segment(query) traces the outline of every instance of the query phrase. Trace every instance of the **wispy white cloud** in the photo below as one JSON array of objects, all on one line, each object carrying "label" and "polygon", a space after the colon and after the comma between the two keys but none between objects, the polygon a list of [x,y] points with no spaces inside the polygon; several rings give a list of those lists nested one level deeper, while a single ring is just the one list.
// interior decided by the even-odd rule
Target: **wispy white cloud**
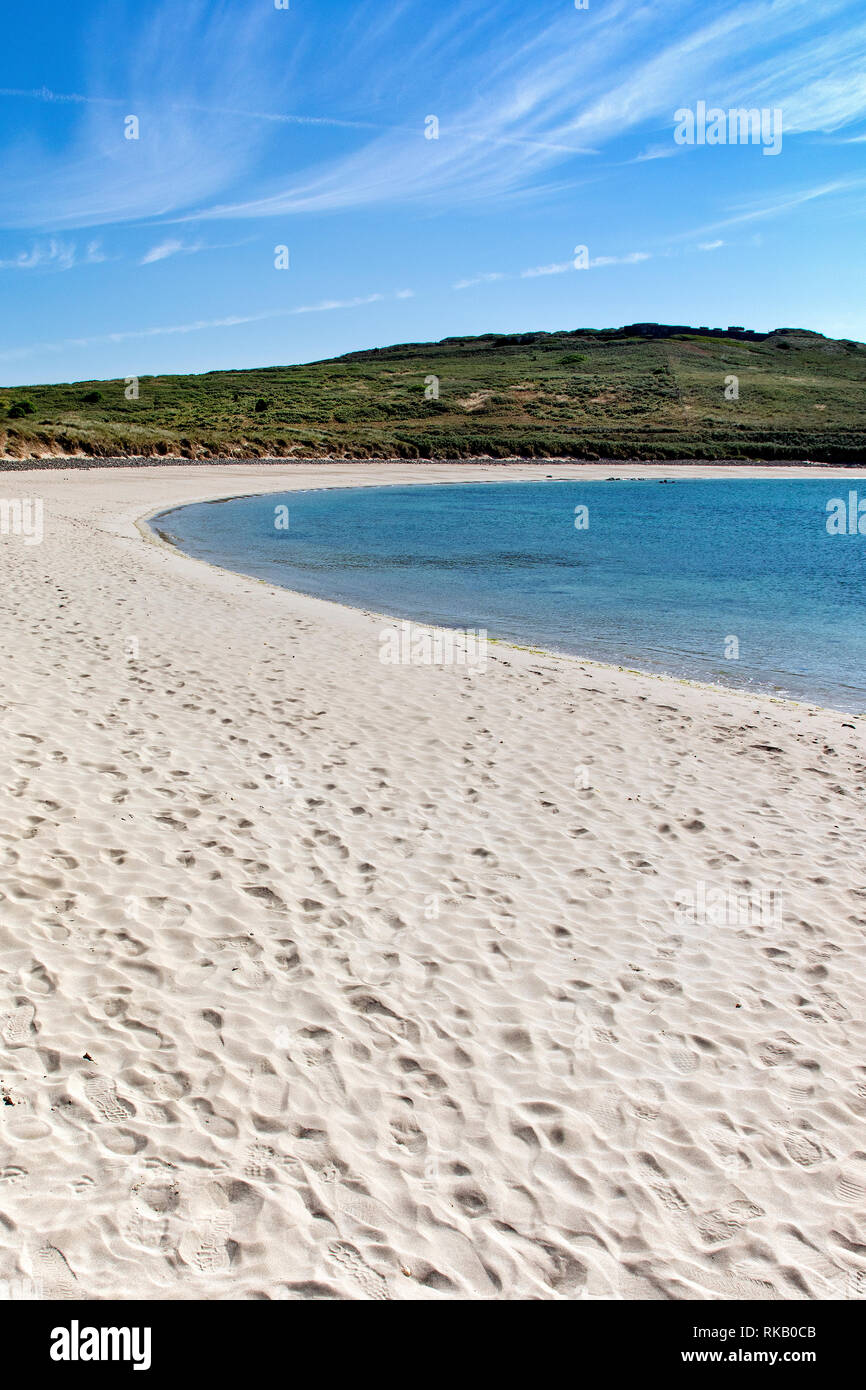
[{"label": "wispy white cloud", "polygon": [[[851,0],[828,0],[820,17],[809,0],[756,0],[752,3],[719,3],[712,12],[680,10],[672,33],[670,5],[650,0],[638,8],[619,2],[581,13],[578,42],[573,11],[540,28],[536,16],[489,33],[482,67],[463,53],[464,65],[455,69],[461,90],[475,93],[467,103],[445,75],[439,88],[440,139],[424,142],[423,130],[386,132],[345,157],[272,184],[257,196],[217,205],[192,216],[257,217],[345,209],[390,201],[444,203],[487,199],[528,187],[555,164],[599,148],[645,125],[673,127],[673,112],[694,90],[726,105],[784,105],[791,112],[785,131],[804,131],[847,122],[866,113],[866,83],[861,75],[866,55],[866,36],[850,22]],[[641,161],[663,159],[680,151],[671,138],[668,147],[659,142],[636,157]],[[816,41],[816,33],[834,15],[839,22]],[[773,60],[765,54],[768,31],[774,36]]]},{"label": "wispy white cloud", "polygon": [[67,338],[54,342],[45,342],[0,352],[0,360],[9,361],[43,352],[49,353],[100,346],[229,328],[293,316],[353,309],[392,299],[403,300],[413,297],[413,290],[402,289],[397,291],[373,294],[346,299],[330,299],[283,309],[270,310],[249,314],[228,315],[218,318],[196,320],[179,324],[120,330],[92,336]]},{"label": "wispy white cloud", "polygon": [[636,156],[632,162],[637,163],[651,162],[662,159],[673,157],[681,153],[682,147],[671,142],[664,145],[655,145]]},{"label": "wispy white cloud", "polygon": [[589,263],[591,268],[617,264],[624,264],[628,265],[635,264],[645,261],[651,258],[651,254],[646,252],[632,252],[622,256],[602,256],[591,258]]},{"label": "wispy white cloud", "polygon": [[479,284],[492,282],[508,278],[507,274],[503,272],[488,272],[479,274],[469,278],[463,279],[455,283],[452,288],[460,290],[472,287]]},{"label": "wispy white cloud", "polygon": [[[455,290],[462,290],[482,284],[503,280],[532,279],[569,273],[584,268],[576,266],[575,259],[527,268],[514,272],[487,272],[457,281],[451,286]],[[614,265],[632,265],[651,259],[651,253],[638,251],[619,256],[598,256],[589,258],[587,268],[598,268]]]},{"label": "wispy white cloud", "polygon": [[22,252],[13,258],[0,260],[0,269],[10,269],[29,270],[50,267],[54,269],[70,269],[75,263],[75,245],[52,239],[46,243],[34,245],[30,251]]},{"label": "wispy white cloud", "polygon": [[141,266],[147,265],[162,261],[178,254],[193,254],[203,249],[203,243],[199,242],[191,244],[187,244],[178,239],[170,239],[153,246],[143,255],[137,264]]},{"label": "wispy white cloud", "polygon": [[0,269],[33,270],[37,269],[52,270],[68,270],[79,265],[99,264],[107,259],[98,240],[89,241],[82,253],[74,243],[51,238],[43,243],[35,243],[29,251],[24,251],[9,259],[0,259]]},{"label": "wispy white cloud", "polygon": [[[36,149],[32,138],[5,152],[5,225],[61,227],[147,219],[258,218],[406,203],[443,207],[517,197],[539,189],[555,167],[568,165],[572,183],[627,137],[639,143],[615,164],[665,160],[682,150],[657,135],[673,129],[673,112],[699,95],[710,104],[782,107],[786,137],[810,131],[838,131],[866,115],[866,26],[854,0],[720,0],[709,10],[675,0],[609,0],[586,11],[462,0],[432,10],[428,0],[358,1],[342,29],[340,46],[319,62],[321,17],[292,7],[290,47],[278,38],[284,16],[265,5],[243,6],[223,0],[189,0],[181,7],[157,1],[141,10],[141,29],[123,46],[114,42],[112,10],[106,8],[88,46],[96,61],[92,93],[3,88],[0,97],[33,99],[60,108],[73,136],[59,148]],[[121,122],[128,112],[141,116],[141,140],[124,141]],[[439,140],[424,139],[425,111],[437,112]],[[304,138],[279,144],[283,127]]]},{"label": "wispy white cloud", "polygon": [[95,104],[120,106],[124,104],[121,99],[90,96],[77,93],[58,93],[45,86],[35,89],[0,88],[0,98],[31,99],[54,104],[70,103],[75,104]]},{"label": "wispy white cloud", "polygon": [[554,263],[527,268],[518,272],[518,278],[528,279],[563,274],[575,269],[573,261],[563,261],[565,262]]},{"label": "wispy white cloud", "polygon": [[[369,295],[347,300],[325,300],[309,305],[299,306],[286,311],[275,311],[264,316],[269,317],[325,312],[355,308],[383,301],[387,296],[380,293]],[[404,297],[402,291],[398,297]]]},{"label": "wispy white cloud", "polygon": [[714,222],[678,235],[676,239],[681,240],[716,231],[728,227],[777,217],[810,203],[821,199],[853,193],[866,188],[866,177],[833,180],[802,189],[781,193],[771,198],[745,205],[730,215]]},{"label": "wispy white cloud", "polygon": [[698,249],[704,252],[708,252],[722,247],[727,243],[722,239],[717,239],[712,241],[699,243]]},{"label": "wispy white cloud", "polygon": [[[4,194],[0,223],[8,227],[73,228],[162,217],[213,198],[255,169],[268,135],[263,125],[222,120],[218,113],[228,91],[248,92],[278,108],[296,76],[297,58],[273,48],[275,11],[264,6],[241,6],[222,0],[187,0],[181,7],[157,0],[149,6],[125,9],[120,42],[114,6],[88,6],[88,50],[92,60],[92,93],[59,93],[45,87],[23,94],[58,108],[57,131],[18,122],[19,136],[3,150]],[[140,124],[139,139],[125,139],[125,117],[136,114]],[[4,88],[0,94],[20,103],[23,98],[16,89]]]},{"label": "wispy white cloud", "polygon": [[178,238],[168,238],[152,246],[138,261],[139,266],[157,263],[178,255],[192,255],[200,253],[234,249],[249,244],[254,238],[246,237],[241,240],[224,243],[210,243],[200,240],[188,243]]}]

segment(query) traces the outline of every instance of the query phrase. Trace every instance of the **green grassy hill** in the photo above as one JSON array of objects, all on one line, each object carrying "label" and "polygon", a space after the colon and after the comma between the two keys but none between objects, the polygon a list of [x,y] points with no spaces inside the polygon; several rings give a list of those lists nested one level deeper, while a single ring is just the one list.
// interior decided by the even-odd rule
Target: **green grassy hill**
[{"label": "green grassy hill", "polygon": [[[796,329],[779,329],[770,334],[636,325],[626,329],[496,335],[390,347],[301,366],[139,378],[139,399],[126,399],[124,380],[0,389],[0,455],[9,459],[49,453],[112,456],[251,457],[452,458],[476,456],[664,459],[766,458],[845,462],[866,460],[866,345]],[[738,377],[738,399],[725,399],[726,377]]]}]

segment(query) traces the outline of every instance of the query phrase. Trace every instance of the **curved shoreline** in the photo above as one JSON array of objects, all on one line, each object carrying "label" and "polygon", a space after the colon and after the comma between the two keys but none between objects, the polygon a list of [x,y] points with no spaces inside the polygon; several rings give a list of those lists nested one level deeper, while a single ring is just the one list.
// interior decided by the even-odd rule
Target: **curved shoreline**
[{"label": "curved shoreline", "polygon": [[[360,491],[362,486],[322,483],[317,486],[308,486],[275,492],[263,491],[209,495],[165,508],[152,509],[136,520],[136,527],[145,540],[163,546],[213,570],[236,575],[274,590],[305,599],[323,603],[390,623],[409,622],[419,630],[434,632],[461,631],[460,624],[446,625],[396,614],[371,606],[360,606],[300,590],[197,556],[158,530],[153,523],[161,517],[189,507],[245,500],[253,498],[325,491]],[[850,710],[810,700],[803,700],[741,685],[730,685],[636,667],[613,661],[603,661],[576,652],[560,651],[555,648],[488,635],[488,644],[516,651],[529,651],[555,660],[575,662],[614,672],[620,672],[703,690],[765,700],[775,704],[815,710],[827,710],[857,719],[866,719],[866,709]],[[476,478],[461,481],[416,479],[413,485],[453,487],[476,483]],[[711,469],[689,478],[694,481],[720,481],[720,475]],[[492,484],[542,481],[538,478],[509,479],[501,476],[487,480]],[[372,484],[375,490],[398,489],[406,486],[406,481]],[[638,481],[642,479],[602,477],[591,481]],[[762,468],[757,477],[774,476]],[[808,478],[815,475],[806,469],[801,475]]]}]

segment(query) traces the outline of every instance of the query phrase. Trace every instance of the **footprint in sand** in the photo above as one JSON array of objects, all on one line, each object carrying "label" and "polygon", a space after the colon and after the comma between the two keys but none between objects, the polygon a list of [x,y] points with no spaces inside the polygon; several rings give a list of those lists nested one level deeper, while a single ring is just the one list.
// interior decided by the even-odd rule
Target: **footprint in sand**
[{"label": "footprint in sand", "polygon": [[866,1206],[866,1163],[855,1160],[855,1165],[850,1168],[840,1170],[834,1181],[834,1193],[839,1200],[848,1203],[855,1203],[860,1207]]},{"label": "footprint in sand", "polygon": [[107,1123],[121,1123],[136,1114],[135,1108],[130,1102],[120,1099],[117,1095],[115,1084],[107,1078],[93,1077],[85,1082],[84,1089],[85,1096],[90,1105],[97,1111],[101,1119]]},{"label": "footprint in sand", "polygon": [[230,1256],[224,1232],[217,1226],[205,1223],[200,1230],[184,1232],[177,1246],[179,1256],[184,1262],[203,1274],[224,1273],[230,1268]]},{"label": "footprint in sand", "polygon": [[171,1240],[169,1232],[169,1224],[167,1220],[153,1220],[146,1217],[139,1211],[131,1210],[119,1221],[119,1230],[124,1240],[129,1244],[151,1253],[167,1252],[171,1247]]},{"label": "footprint in sand", "polygon": [[15,1047],[21,1046],[30,1041],[31,1037],[37,1031],[34,1024],[35,1016],[35,1008],[27,999],[18,999],[14,1008],[0,1016],[0,1034],[7,1045]]},{"label": "footprint in sand", "polygon": [[242,1171],[245,1177],[256,1179],[267,1182],[274,1182],[278,1175],[278,1170],[284,1163],[282,1156],[272,1147],[259,1142],[254,1142],[248,1146]]},{"label": "footprint in sand", "polygon": [[178,1254],[184,1262],[203,1274],[226,1273],[231,1263],[230,1235],[232,1220],[225,1191],[216,1183],[210,1181],[205,1187],[192,1190],[184,1204],[187,1210],[181,1215],[188,1223],[177,1245]]},{"label": "footprint in sand", "polygon": [[794,1162],[803,1167],[810,1167],[822,1161],[825,1155],[819,1143],[806,1135],[800,1132],[789,1135],[784,1141],[784,1148],[788,1155]]},{"label": "footprint in sand", "polygon": [[171,1247],[170,1222],[180,1203],[180,1191],[175,1170],[158,1160],[146,1160],[138,1169],[138,1175],[130,1185],[127,1205],[118,1223],[121,1234],[128,1243],[153,1253],[168,1251]]},{"label": "footprint in sand", "polygon": [[180,1192],[178,1183],[171,1171],[148,1170],[139,1178],[134,1181],[130,1189],[130,1200],[135,1209],[143,1216],[152,1220],[169,1215],[178,1209],[180,1202]]},{"label": "footprint in sand", "polygon": [[398,955],[381,944],[376,944],[365,942],[357,942],[349,949],[348,960],[354,979],[363,984],[378,987],[391,983],[400,964]]},{"label": "footprint in sand", "polygon": [[252,1067],[250,1075],[250,1098],[253,1109],[264,1114],[280,1114],[286,1109],[288,1090],[286,1082],[278,1076],[273,1067],[265,1060],[260,1060]]},{"label": "footprint in sand", "polygon": [[671,1075],[690,1076],[700,1068],[701,1059],[698,1053],[688,1047],[686,1040],[682,1037],[664,1036],[661,1039],[661,1051],[665,1064],[665,1070],[669,1071]]},{"label": "footprint in sand", "polygon": [[346,1241],[329,1243],[328,1253],[333,1260],[345,1270],[364,1295],[373,1300],[389,1300],[391,1296],[385,1278],[367,1265],[357,1249]]},{"label": "footprint in sand", "polygon": [[49,1299],[67,1299],[84,1297],[76,1277],[62,1252],[51,1244],[45,1244],[35,1254],[32,1259],[33,1277],[44,1290],[45,1297]]}]

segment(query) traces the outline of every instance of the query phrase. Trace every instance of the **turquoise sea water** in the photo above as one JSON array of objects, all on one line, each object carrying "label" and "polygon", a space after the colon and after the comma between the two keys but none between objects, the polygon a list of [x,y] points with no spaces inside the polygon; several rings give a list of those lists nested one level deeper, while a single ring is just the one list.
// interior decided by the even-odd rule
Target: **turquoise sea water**
[{"label": "turquoise sea water", "polygon": [[[866,535],[829,534],[827,504],[857,488],[866,502],[866,481],[822,479],[724,480],[627,481],[550,480],[541,482],[336,489],[241,498],[176,508],[151,521],[154,528],[195,557],[295,590],[400,617],[447,626],[487,630],[491,636],[652,671],[748,688],[859,712],[866,711]],[[586,530],[574,526],[578,507],[589,509]]]}]

